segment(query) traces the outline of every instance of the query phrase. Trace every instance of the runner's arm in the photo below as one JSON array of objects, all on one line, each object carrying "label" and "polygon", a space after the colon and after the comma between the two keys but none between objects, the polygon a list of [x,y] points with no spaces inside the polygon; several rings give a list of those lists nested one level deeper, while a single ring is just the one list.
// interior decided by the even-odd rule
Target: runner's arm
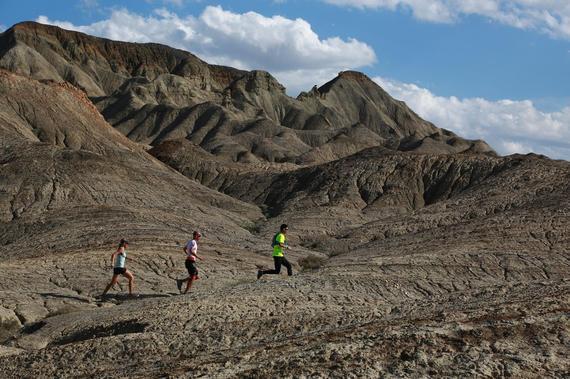
[{"label": "runner's arm", "polygon": [[197,254],[197,247],[193,247],[191,250],[191,255],[192,255],[201,260],[203,260],[203,258]]},{"label": "runner's arm", "polygon": [[111,264],[113,267],[115,259],[117,255],[123,255],[125,250],[124,249],[123,247],[120,247],[112,254],[111,259]]},{"label": "runner's arm", "polygon": [[280,247],[285,249],[289,249],[289,246],[285,243],[285,239],[282,241],[284,242],[280,242],[278,243]]},{"label": "runner's arm", "polygon": [[118,250],[114,252],[111,256],[111,266],[113,266],[115,259],[116,256],[119,251]]}]

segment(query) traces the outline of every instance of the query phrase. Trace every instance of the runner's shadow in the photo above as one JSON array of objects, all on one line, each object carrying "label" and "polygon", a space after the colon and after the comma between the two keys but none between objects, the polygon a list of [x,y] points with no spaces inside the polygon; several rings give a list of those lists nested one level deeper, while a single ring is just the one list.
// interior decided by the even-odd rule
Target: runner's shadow
[{"label": "runner's shadow", "polygon": [[66,295],[59,294],[55,293],[39,293],[40,296],[45,297],[61,298],[68,299],[76,300],[85,303],[90,303],[91,301],[90,299],[81,297]]},{"label": "runner's shadow", "polygon": [[124,294],[120,293],[122,294],[107,294],[104,299],[114,299],[118,301],[123,301],[138,300],[152,298],[164,298],[173,296],[170,294],[137,294],[132,296],[128,294]]}]

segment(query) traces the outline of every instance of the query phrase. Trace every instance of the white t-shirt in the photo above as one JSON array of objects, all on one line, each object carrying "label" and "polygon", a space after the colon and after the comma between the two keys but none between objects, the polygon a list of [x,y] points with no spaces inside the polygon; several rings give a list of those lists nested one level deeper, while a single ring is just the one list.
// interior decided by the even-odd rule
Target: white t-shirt
[{"label": "white t-shirt", "polygon": [[195,255],[192,255],[197,253],[198,246],[196,241],[193,239],[191,240],[189,240],[186,245],[186,250],[188,251],[187,256],[187,260],[194,261],[192,262],[196,261],[196,259]]}]

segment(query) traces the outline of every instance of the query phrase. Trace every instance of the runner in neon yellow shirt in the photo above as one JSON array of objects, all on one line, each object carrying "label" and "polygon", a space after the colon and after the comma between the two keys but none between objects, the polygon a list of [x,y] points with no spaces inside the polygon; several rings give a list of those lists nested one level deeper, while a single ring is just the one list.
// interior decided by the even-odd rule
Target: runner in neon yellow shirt
[{"label": "runner in neon yellow shirt", "polygon": [[283,251],[289,248],[286,242],[286,235],[288,230],[288,226],[286,224],[282,224],[280,228],[280,232],[275,235],[272,242],[273,250],[273,256],[275,268],[274,270],[258,270],[257,276],[258,280],[262,275],[267,274],[279,274],[281,269],[281,265],[285,266],[287,270],[288,276],[292,276],[292,267],[290,263],[284,256]]}]

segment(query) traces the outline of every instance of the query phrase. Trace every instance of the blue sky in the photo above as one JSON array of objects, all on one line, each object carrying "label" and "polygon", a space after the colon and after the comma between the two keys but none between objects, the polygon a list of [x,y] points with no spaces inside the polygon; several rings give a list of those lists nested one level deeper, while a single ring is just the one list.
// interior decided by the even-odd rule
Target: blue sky
[{"label": "blue sky", "polygon": [[483,138],[502,154],[533,151],[557,158],[570,159],[570,6],[551,0],[483,0],[476,2],[453,0],[270,0],[213,1],[183,0],[111,1],[100,0],[60,1],[41,1],[0,2],[0,28],[25,20],[37,20],[110,38],[141,42],[154,41],[184,48],[211,62],[251,69],[267,69],[287,86],[290,95],[295,96],[301,90],[308,90],[314,84],[322,84],[344,69],[356,69],[366,73],[396,97],[404,100],[424,118],[469,138]]}]

